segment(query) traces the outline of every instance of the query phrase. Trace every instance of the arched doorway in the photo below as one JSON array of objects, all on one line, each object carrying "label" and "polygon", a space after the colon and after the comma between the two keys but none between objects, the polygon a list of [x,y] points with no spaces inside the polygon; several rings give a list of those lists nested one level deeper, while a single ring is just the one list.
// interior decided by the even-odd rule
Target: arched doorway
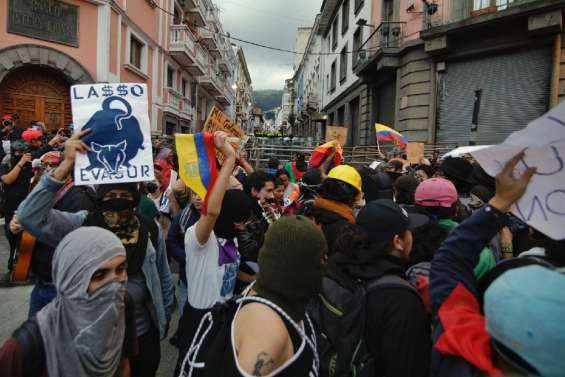
[{"label": "arched doorway", "polygon": [[62,74],[53,69],[31,65],[11,70],[0,83],[0,114],[7,114],[18,113],[20,117],[18,127],[26,128],[32,120],[43,121],[50,130],[60,128],[71,123],[72,119],[69,90],[70,92],[70,85]]}]

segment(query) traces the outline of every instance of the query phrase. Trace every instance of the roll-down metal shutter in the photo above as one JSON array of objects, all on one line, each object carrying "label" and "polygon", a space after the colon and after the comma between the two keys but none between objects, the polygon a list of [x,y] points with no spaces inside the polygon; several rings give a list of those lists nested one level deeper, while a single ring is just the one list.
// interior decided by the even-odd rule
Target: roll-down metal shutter
[{"label": "roll-down metal shutter", "polygon": [[530,122],[547,111],[549,99],[551,63],[551,48],[540,48],[462,61],[447,62],[445,72],[439,82],[439,114],[437,136],[437,143],[455,143],[466,146],[469,142],[476,91],[481,90],[480,110],[478,117],[478,125],[477,144],[487,144],[500,143],[511,133],[524,127]]}]

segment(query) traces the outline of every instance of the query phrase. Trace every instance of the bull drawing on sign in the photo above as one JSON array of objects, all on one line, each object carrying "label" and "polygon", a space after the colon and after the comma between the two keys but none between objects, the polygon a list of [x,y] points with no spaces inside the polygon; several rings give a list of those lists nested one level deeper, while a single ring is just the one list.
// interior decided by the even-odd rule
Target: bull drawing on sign
[{"label": "bull drawing on sign", "polygon": [[[131,160],[135,158],[140,150],[144,149],[143,145],[144,139],[139,122],[133,114],[131,104],[123,98],[114,96],[105,99],[102,103],[102,109],[98,111],[93,115],[82,129],[89,129],[93,130],[82,139],[91,149],[88,153],[88,157],[90,165],[86,168],[89,170],[96,168],[104,169],[110,174],[117,174],[122,166],[129,167]],[[120,108],[111,108],[110,105],[114,102],[119,102],[125,107],[125,111]]]}]

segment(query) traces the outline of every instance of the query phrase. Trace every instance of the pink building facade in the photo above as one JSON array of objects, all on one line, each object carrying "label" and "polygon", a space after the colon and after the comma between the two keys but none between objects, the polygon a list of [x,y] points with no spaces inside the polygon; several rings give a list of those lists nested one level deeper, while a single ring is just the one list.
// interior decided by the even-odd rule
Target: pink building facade
[{"label": "pink building facade", "polygon": [[33,120],[44,121],[49,128],[60,128],[72,122],[69,94],[70,85],[82,83],[100,83],[137,82],[147,84],[149,96],[149,114],[153,134],[170,134],[177,132],[189,132],[201,129],[209,110],[215,105],[231,115],[235,96],[232,85],[235,57],[229,41],[225,38],[218,16],[217,8],[208,0],[41,0],[26,2],[15,0],[5,0],[0,3],[0,114],[19,113],[18,127],[25,127]]}]

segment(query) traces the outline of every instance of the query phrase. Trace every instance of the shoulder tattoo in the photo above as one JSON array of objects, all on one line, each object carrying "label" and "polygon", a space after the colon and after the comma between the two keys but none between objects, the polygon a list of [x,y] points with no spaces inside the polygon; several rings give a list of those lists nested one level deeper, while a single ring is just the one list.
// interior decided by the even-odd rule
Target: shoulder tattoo
[{"label": "shoulder tattoo", "polygon": [[260,352],[257,356],[257,357],[252,374],[254,376],[263,376],[262,372],[261,372],[263,368],[270,366],[274,364],[274,360],[271,358],[269,358],[268,354],[264,352]]}]

